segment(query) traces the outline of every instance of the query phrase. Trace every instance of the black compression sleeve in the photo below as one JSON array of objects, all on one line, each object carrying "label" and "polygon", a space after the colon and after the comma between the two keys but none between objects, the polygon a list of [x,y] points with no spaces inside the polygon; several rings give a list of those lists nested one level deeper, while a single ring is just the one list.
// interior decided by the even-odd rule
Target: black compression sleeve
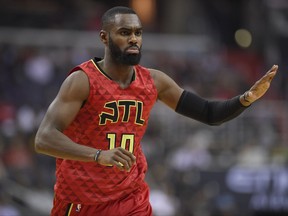
[{"label": "black compression sleeve", "polygon": [[181,96],[178,102],[177,106],[175,110],[178,113],[188,117],[210,125],[219,125],[236,117],[242,113],[247,107],[243,106],[240,101],[238,96],[228,100],[220,101],[211,101],[204,99],[197,95],[187,91],[184,91]]}]

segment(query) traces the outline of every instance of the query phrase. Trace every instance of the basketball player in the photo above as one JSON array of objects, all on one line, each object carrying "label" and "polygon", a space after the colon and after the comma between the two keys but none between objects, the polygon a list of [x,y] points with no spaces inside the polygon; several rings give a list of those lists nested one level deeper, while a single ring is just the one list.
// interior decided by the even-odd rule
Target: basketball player
[{"label": "basketball player", "polygon": [[255,101],[264,95],[277,71],[278,66],[274,66],[245,93],[225,101],[209,101],[181,88],[169,77],[163,72],[153,69],[149,69],[139,65],[141,56],[142,36],[142,26],[138,17],[132,9],[124,7],[114,7],[106,12],[102,18],[102,29],[100,33],[100,38],[105,47],[105,53],[103,58],[94,58],[81,64],[73,69],[63,83],[56,97],[49,107],[36,135],[35,142],[36,151],[56,158],[56,170],[55,197],[51,215],[88,216],[92,215],[103,216],[125,216],[129,215],[142,216],[152,216],[152,210],[149,201],[149,189],[144,180],[147,169],[147,163],[141,148],[141,140],[146,130],[150,112],[155,102],[159,100],[178,113],[210,125],[218,125],[234,118],[240,114]]}]

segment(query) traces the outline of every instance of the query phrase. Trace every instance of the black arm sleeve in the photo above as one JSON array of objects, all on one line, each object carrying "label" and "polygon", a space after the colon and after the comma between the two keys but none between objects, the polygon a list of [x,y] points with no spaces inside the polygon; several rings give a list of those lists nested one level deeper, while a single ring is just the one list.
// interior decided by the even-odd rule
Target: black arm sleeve
[{"label": "black arm sleeve", "polygon": [[211,125],[219,125],[236,117],[242,113],[247,107],[243,106],[239,100],[239,96],[233,98],[228,100],[220,101],[211,101],[204,99],[197,95],[187,91],[184,91],[181,96],[178,102],[177,106],[175,110],[178,113],[206,124]]}]

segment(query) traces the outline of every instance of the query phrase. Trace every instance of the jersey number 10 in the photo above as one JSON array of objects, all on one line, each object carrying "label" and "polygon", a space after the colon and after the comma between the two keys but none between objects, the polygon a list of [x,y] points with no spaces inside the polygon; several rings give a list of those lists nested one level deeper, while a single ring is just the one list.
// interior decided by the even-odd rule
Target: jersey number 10
[{"label": "jersey number 10", "polygon": [[[122,134],[122,135],[120,143],[120,147],[127,150],[132,153],[133,153],[134,147],[134,139],[135,135],[133,134]],[[109,142],[109,148],[110,150],[116,148],[116,134],[114,133],[108,133],[107,136],[106,136]],[[107,164],[107,166],[113,166],[108,164]]]},{"label": "jersey number 10", "polygon": [[[134,134],[122,134],[120,146],[121,147],[124,149],[128,150],[129,152],[133,153],[134,147]],[[110,150],[116,148],[116,134],[112,133],[108,133],[107,136],[108,141],[109,139],[109,148]]]}]

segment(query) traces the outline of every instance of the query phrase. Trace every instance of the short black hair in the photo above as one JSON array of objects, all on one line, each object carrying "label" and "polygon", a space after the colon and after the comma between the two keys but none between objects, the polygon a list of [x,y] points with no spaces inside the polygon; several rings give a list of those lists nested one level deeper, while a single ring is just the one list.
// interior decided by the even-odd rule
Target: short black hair
[{"label": "short black hair", "polygon": [[122,6],[116,6],[106,11],[103,15],[101,21],[102,29],[104,29],[105,30],[111,22],[114,22],[115,16],[117,14],[133,14],[137,15],[135,11],[131,8]]}]

